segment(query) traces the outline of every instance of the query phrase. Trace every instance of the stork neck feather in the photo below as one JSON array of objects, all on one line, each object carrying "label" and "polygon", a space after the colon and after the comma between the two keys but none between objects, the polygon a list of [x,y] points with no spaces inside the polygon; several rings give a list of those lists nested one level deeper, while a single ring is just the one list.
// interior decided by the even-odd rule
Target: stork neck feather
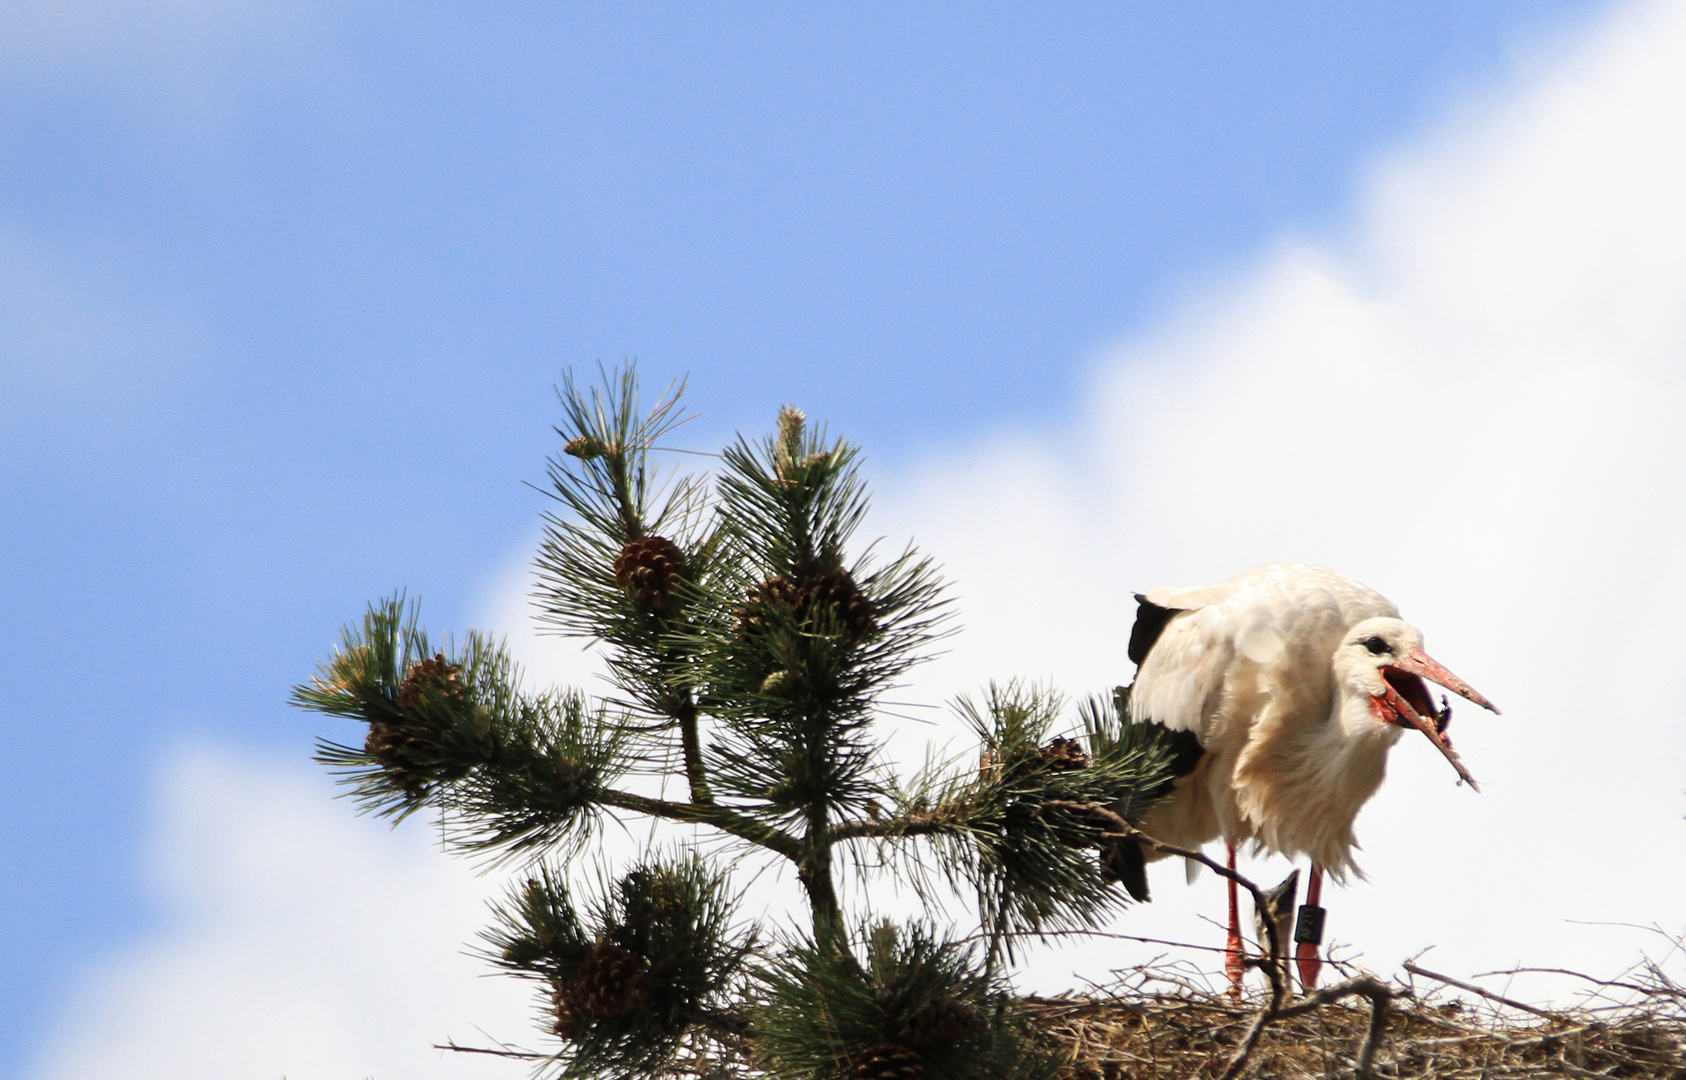
[{"label": "stork neck feather", "polygon": [[1387,753],[1403,734],[1396,725],[1378,721],[1372,711],[1369,694],[1344,688],[1338,695],[1328,721],[1315,728],[1311,744],[1306,749],[1317,770],[1327,776],[1339,776],[1361,788],[1368,785],[1370,789],[1361,797],[1366,798],[1381,781]]}]

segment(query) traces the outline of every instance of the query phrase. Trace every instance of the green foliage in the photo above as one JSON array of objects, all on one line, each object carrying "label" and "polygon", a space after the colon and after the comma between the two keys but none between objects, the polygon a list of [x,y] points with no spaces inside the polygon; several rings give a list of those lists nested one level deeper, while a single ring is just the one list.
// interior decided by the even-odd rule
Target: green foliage
[{"label": "green foliage", "polygon": [[[1124,902],[1095,864],[1104,824],[1092,807],[1139,815],[1165,792],[1166,752],[1104,701],[1084,704],[1077,738],[1052,738],[1064,713],[1059,695],[1021,683],[993,684],[982,702],[959,701],[983,758],[928,769],[904,788],[882,761],[877,702],[947,631],[948,604],[933,563],[910,547],[888,557],[854,541],[869,506],[856,448],[784,408],[771,437],[733,442],[712,477],[662,472],[658,445],[686,420],[675,385],[646,413],[630,367],[585,392],[568,377],[562,388],[562,451],[549,461],[550,494],[556,501],[537,562],[536,610],[550,629],[600,644],[616,689],[604,704],[570,691],[528,692],[502,646],[476,633],[436,648],[402,595],[374,604],[310,683],[294,689],[294,704],[366,725],[363,746],[320,742],[317,758],[338,772],[363,810],[400,819],[426,806],[438,810],[444,835],[457,850],[525,860],[529,870],[483,937],[494,966],[544,986],[545,1026],[564,1041],[553,1061],[570,1077],[636,1077],[672,1072],[690,1054],[721,1076],[762,1071],[821,1080],[921,1068],[931,1080],[1037,1076],[1044,1070],[995,963],[1021,935],[1098,923]],[[975,895],[988,947],[945,942],[931,928],[880,926],[851,940],[835,883],[840,848],[865,842],[895,847],[933,898],[937,879]],[[738,930],[720,867],[753,846],[791,861],[809,906],[801,943],[770,957]],[[711,829],[725,842],[704,859],[651,860],[583,889],[561,867],[609,822],[631,813]]]},{"label": "green foliage", "polygon": [[707,756],[715,788],[744,801],[751,812],[787,825],[806,820],[812,807],[826,807],[828,819],[858,817],[886,788],[874,765],[877,743],[868,728],[877,694],[921,658],[922,649],[941,632],[946,605],[932,563],[910,550],[880,567],[868,552],[849,564],[845,548],[867,506],[854,447],[809,430],[800,413],[788,408],[780,414],[779,434],[755,446],[742,439],[727,451],[720,483],[724,567],[711,596],[717,609],[728,613],[696,638],[696,686],[721,726]]},{"label": "green foliage", "polygon": [[1079,708],[1085,734],[1097,762],[1115,762],[1122,769],[1135,771],[1135,782],[1126,786],[1121,795],[1109,808],[1131,823],[1139,823],[1150,810],[1171,796],[1175,779],[1170,772],[1174,749],[1164,728],[1156,725],[1139,725],[1128,722],[1131,687],[1118,685],[1108,697],[1090,697]]},{"label": "green foliage", "polygon": [[[1051,737],[1065,707],[1061,695],[1035,685],[1012,681],[1004,685],[991,683],[981,703],[963,696],[955,705],[978,738],[982,757],[974,772],[939,765],[897,794],[898,818],[908,823],[910,833],[929,837],[926,849],[951,883],[964,882],[975,891],[979,911],[992,937],[1011,959],[1019,936],[1046,931],[1099,926],[1129,901],[1105,876],[1092,853],[1107,825],[1100,816],[1047,805],[1068,802],[1142,814],[1166,793],[1160,785],[1168,764],[1168,753],[1148,728],[1124,722],[1111,701],[1093,698],[1081,703],[1078,739]],[[917,881],[928,892],[928,875]]]},{"label": "green foliage", "polygon": [[[545,1026],[566,1035],[570,1047],[559,1059],[565,1076],[642,1077],[653,1075],[669,1062],[691,1032],[699,1027],[729,1034],[742,1026],[731,1014],[732,994],[755,941],[752,934],[733,931],[734,902],[723,879],[697,858],[647,860],[617,878],[601,880],[584,917],[578,913],[564,872],[543,865],[494,908],[495,925],[482,933],[485,955],[494,965],[518,977],[542,981],[547,988]],[[613,954],[620,958],[631,992],[605,1013],[592,1010],[591,958]]]},{"label": "green foliage", "polygon": [[480,934],[489,946],[484,955],[495,965],[516,976],[560,983],[571,979],[594,945],[594,937],[586,931],[575,907],[565,873],[559,868],[539,863],[533,874],[512,890],[504,903],[492,905],[495,924]]},{"label": "green foliage", "polygon": [[[452,811],[450,835],[468,849],[546,850],[590,835],[599,795],[624,766],[621,729],[603,711],[592,712],[579,694],[522,692],[518,670],[502,647],[475,633],[466,636],[460,650],[448,643],[437,652],[418,623],[418,606],[399,595],[370,606],[359,628],[345,627],[339,648],[310,683],[294,689],[294,704],[370,725],[363,748],[319,740],[317,759],[342,775],[363,809],[400,819],[430,803]],[[443,677],[424,679],[429,664]]]},{"label": "green foliage", "polygon": [[857,937],[865,957],[805,942],[790,947],[761,972],[765,999],[754,1017],[757,1042],[778,1077],[788,1080],[852,1080],[865,1051],[888,1044],[917,1054],[929,1080],[986,1080],[1051,1075],[1053,1069],[1037,1048],[1004,980],[984,972],[975,947],[940,939],[934,929],[919,925],[900,927],[880,921]]},{"label": "green foliage", "polygon": [[[693,596],[715,576],[717,542],[709,525],[706,478],[664,474],[650,462],[657,442],[689,419],[680,406],[683,384],[673,385],[647,414],[639,414],[637,373],[629,366],[613,376],[604,375],[605,386],[582,392],[568,373],[559,392],[566,418],[557,429],[565,450],[548,461],[550,493],[564,511],[546,515],[544,537],[536,563],[539,591],[534,595],[540,620],[564,635],[597,639],[607,645],[610,671],[629,705],[669,722],[693,708],[681,685],[692,654],[681,639],[695,629]],[[659,610],[641,602],[616,580],[615,564],[629,543],[658,534],[675,543],[683,554],[688,572],[671,605]]]}]

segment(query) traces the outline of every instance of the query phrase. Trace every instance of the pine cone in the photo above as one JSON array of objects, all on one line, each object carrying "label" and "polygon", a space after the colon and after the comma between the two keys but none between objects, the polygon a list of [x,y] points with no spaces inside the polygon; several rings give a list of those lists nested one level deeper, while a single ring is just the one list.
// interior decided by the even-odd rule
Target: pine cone
[{"label": "pine cone", "polygon": [[857,642],[871,635],[877,628],[875,606],[861,592],[846,570],[838,569],[819,576],[808,583],[807,610],[802,613],[803,617],[814,618],[823,610],[841,626],[845,639],[851,642]]},{"label": "pine cone", "polygon": [[977,1033],[983,1028],[975,1008],[946,996],[937,998],[911,1021],[906,1042],[915,1047],[923,1047],[946,1041],[958,1040]]},{"label": "pine cone", "polygon": [[772,624],[766,613],[769,606],[777,605],[789,609],[796,624],[809,624],[822,618],[841,631],[845,640],[852,643],[865,639],[877,630],[875,606],[860,591],[846,570],[838,569],[815,577],[794,582],[782,577],[768,579],[751,590],[736,612],[739,636],[748,637],[764,632]]},{"label": "pine cone", "polygon": [[639,603],[654,611],[665,611],[685,576],[686,564],[682,551],[674,542],[659,536],[650,536],[627,543],[615,561],[613,569],[617,584],[634,595]]},{"label": "pine cone", "polygon": [[460,678],[461,666],[447,662],[442,652],[431,658],[422,660],[412,666],[400,686],[397,701],[400,707],[406,710],[416,710],[432,697],[442,698],[452,703],[466,703],[468,699],[467,690]]},{"label": "pine cone", "polygon": [[[402,720],[371,720],[364,751],[381,764],[392,786],[412,797],[421,793],[427,778],[417,767],[419,753],[425,745],[422,726]],[[412,665],[399,687],[396,704],[406,713],[413,713],[432,702],[443,702],[449,705],[466,705],[469,699],[467,689],[461,681],[461,665],[449,663],[441,653]]]},{"label": "pine cone", "polygon": [[411,797],[419,795],[425,784],[425,778],[415,770],[411,751],[421,747],[423,741],[405,724],[377,720],[371,722],[365,743],[365,752],[380,763],[391,785]]},{"label": "pine cone", "polygon": [[860,1052],[854,1059],[854,1080],[921,1080],[925,1072],[921,1055],[916,1051],[900,1044],[887,1042],[873,1045]]},{"label": "pine cone", "polygon": [[576,1005],[595,1017],[622,1016],[631,1013],[643,1004],[647,995],[648,976],[644,961],[626,950],[613,945],[599,945],[577,970],[572,997]]},{"label": "pine cone", "polygon": [[734,612],[736,633],[743,638],[751,638],[766,632],[773,622],[768,616],[768,608],[779,605],[797,611],[799,599],[798,587],[784,577],[775,577],[762,582],[747,593],[744,601]]},{"label": "pine cone", "polygon": [[565,984],[553,984],[551,992],[554,1019],[552,1025],[552,1032],[563,1039],[572,1039],[578,1036],[584,1025],[585,1019],[577,1002],[575,988]]},{"label": "pine cone", "polygon": [[1040,749],[1040,756],[1045,769],[1054,772],[1072,771],[1087,768],[1091,763],[1090,756],[1077,740],[1058,737]]}]

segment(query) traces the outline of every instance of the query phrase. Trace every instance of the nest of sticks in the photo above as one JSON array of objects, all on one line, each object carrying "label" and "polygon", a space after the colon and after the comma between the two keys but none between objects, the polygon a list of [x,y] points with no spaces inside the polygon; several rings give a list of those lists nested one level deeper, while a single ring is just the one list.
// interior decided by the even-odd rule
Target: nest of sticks
[{"label": "nest of sticks", "polygon": [[1402,981],[1386,982],[1346,969],[1347,978],[1314,995],[1287,999],[1274,1009],[1268,1000],[1235,1003],[1192,968],[1174,964],[1135,971],[1128,981],[1085,993],[1024,999],[1024,1006],[1064,1059],[1057,1080],[1294,1080],[1300,1078],[1487,1080],[1572,1076],[1586,1080],[1686,1080],[1686,989],[1653,962],[1645,961],[1616,979],[1602,980],[1568,971],[1553,972],[1582,982],[1587,989],[1574,1007],[1544,1009],[1407,963]]},{"label": "nest of sticks", "polygon": [[[1060,1063],[1054,1080],[1521,1080],[1564,1076],[1584,1080],[1686,1080],[1686,978],[1670,975],[1664,965],[1686,961],[1686,939],[1656,931],[1670,944],[1661,961],[1646,958],[1611,980],[1557,968],[1516,968],[1487,976],[1554,975],[1583,987],[1572,1005],[1548,1007],[1521,1001],[1407,961],[1400,977],[1386,982],[1336,958],[1326,962],[1337,980],[1312,994],[1292,995],[1280,967],[1269,989],[1249,1000],[1235,1001],[1222,989],[1226,980],[1187,961],[1155,962],[1131,970],[1116,983],[1050,997],[1026,996],[1018,1002]],[[707,1080],[759,1080],[770,1075],[745,1046],[706,1039],[657,1075]],[[437,1049],[547,1063],[555,1056],[502,1043],[498,1048],[464,1047],[452,1042]],[[1252,963],[1269,975],[1268,961],[1258,956]]]}]

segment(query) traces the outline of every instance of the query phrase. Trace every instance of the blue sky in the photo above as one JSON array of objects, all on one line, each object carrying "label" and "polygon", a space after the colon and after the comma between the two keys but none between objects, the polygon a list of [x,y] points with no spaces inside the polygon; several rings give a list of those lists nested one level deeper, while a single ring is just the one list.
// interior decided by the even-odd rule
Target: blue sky
[{"label": "blue sky", "polygon": [[901,479],[968,446],[1077,424],[1110,350],[1251,271],[1267,251],[1351,235],[1372,176],[1428,130],[1477,108],[1604,14],[1590,2],[1137,5],[471,6],[83,0],[0,13],[0,324],[5,671],[0,857],[0,1007],[0,1075],[25,1075],[82,971],[155,932],[166,916],[145,884],[152,793],[181,746],[209,740],[268,761],[302,761],[320,724],[282,705],[348,617],[396,586],[424,595],[436,625],[461,625],[533,530],[554,408],[550,387],[563,367],[636,355],[652,380],[690,373],[702,448],[794,401],[865,443],[874,469]]}]

